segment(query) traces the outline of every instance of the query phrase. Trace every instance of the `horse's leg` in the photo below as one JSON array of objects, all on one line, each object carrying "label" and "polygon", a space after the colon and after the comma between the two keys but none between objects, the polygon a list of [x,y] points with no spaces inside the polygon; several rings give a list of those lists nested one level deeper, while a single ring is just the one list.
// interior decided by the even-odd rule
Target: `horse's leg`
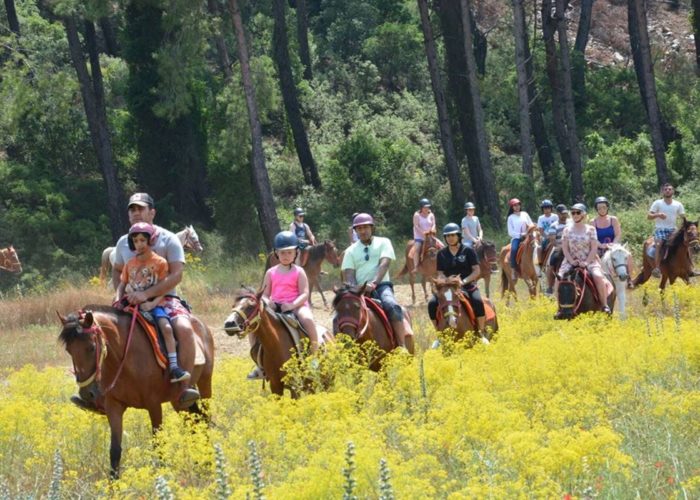
[{"label": "horse's leg", "polygon": [[661,281],[659,286],[662,291],[665,287],[668,280],[668,275],[664,273],[662,273]]},{"label": "horse's leg", "polygon": [[426,287],[426,279],[425,274],[421,273],[421,285],[423,290],[425,303],[426,302],[428,301],[428,295]]},{"label": "horse's leg", "polygon": [[485,289],[486,297],[489,298],[490,296],[490,280],[491,278],[490,273],[484,275],[483,277]]},{"label": "horse's leg", "polygon": [[626,283],[624,283],[618,279],[614,279],[615,284],[617,300],[618,302],[619,316],[622,320],[626,319],[626,313],[625,309],[626,301]]},{"label": "horse's leg", "polygon": [[[328,306],[320,283],[320,279],[318,275],[317,276],[314,280],[315,284],[315,285],[322,298],[323,303],[325,309]],[[310,296],[311,294],[311,288],[309,294]],[[308,304],[311,305],[311,303]]]},{"label": "horse's leg", "polygon": [[110,477],[117,480],[119,476],[119,470],[122,451],[121,447],[123,427],[123,415],[126,409],[125,405],[110,398],[105,401],[105,412],[107,416],[110,427],[111,436],[110,443]]},{"label": "horse's leg", "polygon": [[412,303],[415,304],[415,292],[414,288],[415,282],[415,272],[409,272],[408,277],[409,275],[409,282],[411,287],[412,299]]}]

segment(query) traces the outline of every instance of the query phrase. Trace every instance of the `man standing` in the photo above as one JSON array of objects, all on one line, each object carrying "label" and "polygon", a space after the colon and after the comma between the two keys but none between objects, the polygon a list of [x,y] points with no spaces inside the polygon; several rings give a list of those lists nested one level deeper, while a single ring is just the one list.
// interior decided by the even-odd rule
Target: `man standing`
[{"label": "man standing", "polygon": [[395,260],[395,255],[392,243],[388,238],[374,236],[374,221],[372,216],[366,213],[360,213],[353,219],[353,227],[358,234],[359,240],[348,247],[344,254],[342,265],[344,281],[351,285],[366,284],[366,291],[371,297],[379,300],[391,323],[399,350],[406,351],[406,338],[414,333],[405,327],[403,310],[396,300],[388,270],[391,262]]},{"label": "man standing", "polygon": [[655,277],[660,277],[660,272],[659,268],[661,260],[662,246],[676,229],[677,217],[685,215],[684,208],[681,203],[673,199],[674,193],[674,187],[669,183],[665,183],[661,188],[662,198],[653,202],[647,215],[647,219],[655,221],[654,241],[655,245],[655,266],[652,273]]},{"label": "man standing", "polygon": [[[195,346],[194,333],[190,318],[190,312],[182,303],[176,292],[176,286],[182,281],[185,261],[184,249],[178,237],[173,233],[155,224],[157,239],[153,247],[153,251],[168,261],[168,277],[146,290],[132,292],[125,295],[130,304],[137,305],[159,296],[166,295],[162,304],[169,318],[178,342],[178,355],[181,367],[192,374],[194,367]],[[156,213],[152,197],[146,193],[134,193],[128,201],[128,217],[131,225],[141,221],[152,224]],[[115,250],[115,262],[113,268],[112,283],[119,283],[123,267],[135,254],[129,249],[127,234],[118,239]],[[179,400],[181,406],[194,403],[200,396],[197,390],[191,387],[184,390]]]}]

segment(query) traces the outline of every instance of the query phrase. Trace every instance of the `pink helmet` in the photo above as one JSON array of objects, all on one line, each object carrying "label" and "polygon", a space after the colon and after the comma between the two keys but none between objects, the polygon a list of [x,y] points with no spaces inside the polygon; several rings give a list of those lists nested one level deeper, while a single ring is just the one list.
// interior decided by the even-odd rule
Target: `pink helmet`
[{"label": "pink helmet", "polygon": [[370,225],[374,226],[374,221],[373,217],[369,214],[365,213],[359,213],[354,217],[353,222],[353,228],[363,225]]},{"label": "pink helmet", "polygon": [[152,224],[144,222],[139,222],[132,225],[129,231],[128,236],[128,241],[129,247],[133,252],[135,249],[133,242],[133,235],[138,234],[145,234],[148,236],[149,246],[153,246],[157,239],[157,232],[155,228]]},{"label": "pink helmet", "polygon": [[521,204],[520,200],[517,198],[513,198],[509,201],[509,205],[511,208],[515,206],[516,205]]}]

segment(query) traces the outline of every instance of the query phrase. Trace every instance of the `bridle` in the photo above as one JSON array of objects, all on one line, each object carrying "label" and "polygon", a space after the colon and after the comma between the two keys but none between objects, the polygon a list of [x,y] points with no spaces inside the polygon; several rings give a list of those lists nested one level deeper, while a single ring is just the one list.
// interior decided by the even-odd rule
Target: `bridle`
[{"label": "bridle", "polygon": [[348,300],[358,303],[360,312],[359,319],[350,314],[340,315],[336,319],[338,331],[342,332],[342,329],[346,326],[351,326],[354,330],[356,339],[362,337],[365,333],[369,325],[369,320],[368,307],[366,303],[367,298],[363,295],[358,295],[351,292],[344,292],[336,304],[336,310],[338,309],[338,305],[343,301]]},{"label": "bridle", "polygon": [[609,250],[609,263],[608,268],[614,272],[610,274],[620,278],[622,270],[625,273],[621,275],[629,277],[629,271],[627,263],[627,255],[621,246],[613,250]]},{"label": "bridle", "polygon": [[81,311],[80,316],[74,319],[69,320],[64,326],[66,328],[74,328],[78,334],[85,334],[90,335],[90,339],[95,347],[95,371],[89,377],[82,381],[78,380],[77,371],[75,368],[75,363],[73,363],[74,372],[76,373],[76,383],[81,389],[90,385],[94,382],[100,382],[103,363],[107,356],[107,346],[103,331],[96,321],[88,329],[80,325],[79,321],[85,314]]},{"label": "bridle", "polygon": [[261,322],[262,300],[258,298],[255,294],[252,293],[239,296],[235,304],[239,304],[244,299],[248,299],[254,303],[253,308],[247,313],[243,310],[247,308],[242,305],[234,306],[232,310],[231,316],[236,315],[243,320],[240,324],[236,320],[236,324],[238,331],[234,333],[240,338],[248,334],[255,333],[259,327]]},{"label": "bridle", "polygon": [[441,294],[438,294],[438,310],[442,315],[442,317],[448,320],[448,322],[454,321],[462,315],[461,306],[460,291],[455,291],[450,287]]}]

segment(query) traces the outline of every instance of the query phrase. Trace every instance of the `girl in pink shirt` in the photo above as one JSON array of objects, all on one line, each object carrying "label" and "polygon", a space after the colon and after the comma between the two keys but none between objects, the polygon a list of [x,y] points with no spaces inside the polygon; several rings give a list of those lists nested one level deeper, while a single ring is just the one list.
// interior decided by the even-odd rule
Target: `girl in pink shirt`
[{"label": "girl in pink shirt", "polygon": [[436,224],[435,217],[431,210],[431,202],[426,197],[419,201],[420,209],[413,214],[413,237],[414,241],[413,258],[414,267],[410,272],[415,273],[420,261],[420,257],[426,233],[432,232],[436,233]]}]

